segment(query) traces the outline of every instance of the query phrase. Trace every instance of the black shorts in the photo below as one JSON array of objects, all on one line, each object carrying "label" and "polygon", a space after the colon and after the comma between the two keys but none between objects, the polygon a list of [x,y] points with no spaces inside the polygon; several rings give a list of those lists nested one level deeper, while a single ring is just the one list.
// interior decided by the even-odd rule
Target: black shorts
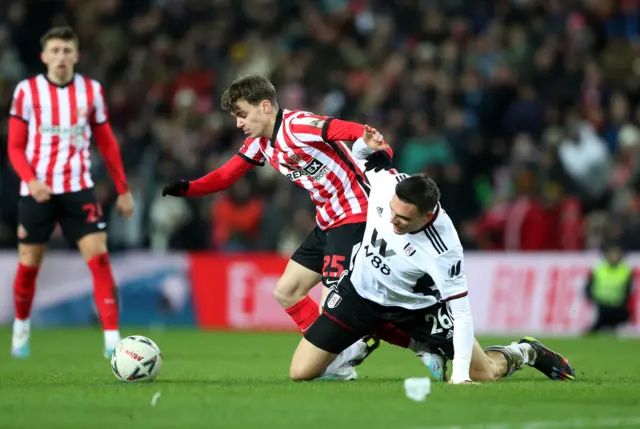
[{"label": "black shorts", "polygon": [[106,232],[107,225],[104,220],[101,206],[97,201],[92,189],[87,189],[76,192],[52,195],[50,200],[39,204],[31,196],[21,197],[18,204],[18,238],[20,243],[31,244],[44,244],[48,242],[57,223],[59,223],[66,239],[75,242],[89,234],[99,232]]},{"label": "black shorts", "polygon": [[332,353],[338,354],[365,335],[375,334],[377,327],[384,323],[391,323],[418,341],[427,343],[433,352],[440,353],[449,359],[453,359],[453,319],[446,304],[442,302],[423,309],[411,310],[400,307],[393,307],[383,306],[361,297],[354,288],[349,278],[345,276],[338,286],[330,291],[325,301],[322,314],[307,331],[304,335],[306,339],[317,347]]},{"label": "black shorts", "polygon": [[324,231],[316,226],[294,253],[290,259],[309,269],[322,275],[324,284],[329,287],[336,285],[338,280],[345,270],[349,269],[354,247],[358,246],[362,239],[366,226],[365,222],[341,225]]}]

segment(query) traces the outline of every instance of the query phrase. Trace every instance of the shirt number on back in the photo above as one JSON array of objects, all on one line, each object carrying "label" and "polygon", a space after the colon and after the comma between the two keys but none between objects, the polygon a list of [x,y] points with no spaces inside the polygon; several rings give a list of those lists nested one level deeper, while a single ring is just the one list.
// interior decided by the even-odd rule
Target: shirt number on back
[{"label": "shirt number on back", "polygon": [[438,334],[453,327],[453,323],[447,311],[443,312],[443,307],[439,307],[437,314],[437,318],[435,314],[428,314],[425,316],[425,320],[432,323],[432,327],[431,332],[432,335]]}]

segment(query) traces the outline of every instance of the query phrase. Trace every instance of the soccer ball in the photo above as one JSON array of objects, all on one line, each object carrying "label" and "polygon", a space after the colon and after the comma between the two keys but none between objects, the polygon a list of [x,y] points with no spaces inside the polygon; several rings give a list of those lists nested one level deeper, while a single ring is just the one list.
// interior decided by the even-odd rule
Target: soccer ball
[{"label": "soccer ball", "polygon": [[154,380],[158,375],[162,366],[162,355],[158,346],[150,339],[146,337],[138,335],[134,335],[122,339],[116,347],[111,358],[111,369],[116,378],[125,382],[150,381]]}]

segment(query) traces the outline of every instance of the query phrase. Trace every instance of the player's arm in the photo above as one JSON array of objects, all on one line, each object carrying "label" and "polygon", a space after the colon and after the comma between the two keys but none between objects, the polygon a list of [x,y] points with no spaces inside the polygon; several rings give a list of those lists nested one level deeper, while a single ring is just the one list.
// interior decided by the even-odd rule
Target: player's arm
[{"label": "player's arm", "polygon": [[[354,142],[364,135],[366,126],[358,123],[325,116],[310,114],[295,118],[291,122],[291,132],[299,137],[303,141],[313,141],[330,143],[338,141],[345,141]],[[385,156],[390,160],[393,154],[392,150],[387,147],[384,151]]]},{"label": "player's arm", "polygon": [[9,159],[14,169],[22,181],[28,183],[37,178],[36,175],[26,156],[26,149],[28,138],[28,124],[15,116],[9,117],[8,140],[8,153]]},{"label": "player's arm", "polygon": [[129,192],[129,188],[123,165],[121,154],[118,142],[114,134],[109,121],[103,87],[95,81],[93,84],[97,90],[92,113],[90,119],[90,125],[98,150],[105,162],[106,168],[114,183],[116,190],[119,195],[125,194]]},{"label": "player's arm", "polygon": [[[371,142],[368,146],[364,138],[359,138],[353,143],[352,152],[357,163],[364,171],[373,189],[380,186],[393,187],[394,189],[397,183],[408,176],[391,169],[371,167],[368,163],[372,160],[372,156],[382,152],[374,149],[371,146]],[[386,143],[383,143],[382,147],[386,146]]]},{"label": "player's arm", "polygon": [[28,160],[26,154],[26,148],[28,141],[28,125],[31,113],[31,109],[26,92],[22,85],[17,86],[14,94],[10,111],[8,134],[8,153],[9,159],[14,169],[22,181],[28,183],[37,178],[35,172]]},{"label": "player's arm", "polygon": [[470,381],[470,368],[474,339],[474,328],[469,299],[467,283],[464,267],[463,251],[461,246],[457,246],[438,256],[435,261],[438,266],[438,278],[437,284],[443,300],[448,304],[453,317],[454,327],[453,335],[454,355],[451,381],[455,384]]},{"label": "player's arm", "polygon": [[188,181],[182,180],[171,184],[165,187],[162,192],[163,196],[169,195],[174,196],[201,196],[211,194],[227,189],[241,177],[254,167],[264,165],[265,160],[260,150],[259,139],[247,139],[238,153],[223,165],[219,168],[196,180],[192,181]]}]

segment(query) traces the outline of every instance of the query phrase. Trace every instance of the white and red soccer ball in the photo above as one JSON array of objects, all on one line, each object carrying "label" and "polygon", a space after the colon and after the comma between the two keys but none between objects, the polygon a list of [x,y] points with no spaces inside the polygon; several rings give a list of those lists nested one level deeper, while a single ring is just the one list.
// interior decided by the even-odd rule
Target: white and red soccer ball
[{"label": "white and red soccer ball", "polygon": [[158,375],[162,366],[162,355],[158,346],[150,339],[146,337],[138,335],[134,335],[122,339],[117,345],[111,358],[111,366],[113,374],[121,381],[127,382],[150,381],[154,380]]}]

